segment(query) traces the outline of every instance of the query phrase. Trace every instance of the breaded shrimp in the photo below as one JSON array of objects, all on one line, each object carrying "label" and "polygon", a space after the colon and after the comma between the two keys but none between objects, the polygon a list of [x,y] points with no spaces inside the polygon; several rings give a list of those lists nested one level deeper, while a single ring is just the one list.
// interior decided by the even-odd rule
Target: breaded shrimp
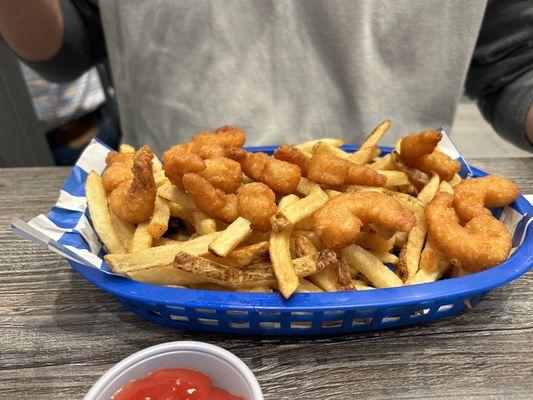
[{"label": "breaded shrimp", "polygon": [[237,204],[237,196],[234,194],[226,194],[221,190],[216,188],[208,181],[196,173],[188,173],[183,176],[182,182],[185,189],[191,197],[198,208],[206,214],[214,218],[227,223],[231,223],[238,217]]},{"label": "breaded shrimp", "polygon": [[111,192],[123,182],[132,178],[132,171],[134,153],[127,153],[109,152],[106,158],[106,163],[108,167],[102,175],[102,183],[107,193]]},{"label": "breaded shrimp", "polygon": [[428,130],[416,134],[412,134],[407,136],[402,139],[400,147],[400,158],[409,165],[430,175],[432,171],[438,174],[440,178],[447,181],[451,180],[460,169],[460,163],[450,158],[450,157],[436,149],[437,145],[443,136],[441,132]]},{"label": "breaded shrimp", "polygon": [[239,148],[230,148],[227,153],[228,157],[238,161],[241,165],[243,172],[252,179],[259,181],[265,184],[275,191],[281,194],[290,194],[294,192],[297,186],[301,176],[301,169],[296,165],[270,157],[265,153],[252,153]]},{"label": "breaded shrimp", "polygon": [[307,169],[309,160],[307,156],[303,152],[296,148],[287,144],[281,144],[274,152],[274,158],[291,163],[299,166],[304,176],[307,174]]},{"label": "breaded shrimp", "polygon": [[225,156],[226,149],[234,147],[239,148],[243,146],[245,139],[244,133],[236,128],[227,125],[216,129],[215,133],[208,131],[204,131],[197,134],[191,139],[191,151],[197,154],[201,157],[205,159],[216,157],[221,157]]},{"label": "breaded shrimp", "polygon": [[222,157],[218,157],[205,160],[206,168],[197,173],[210,182],[214,187],[223,191],[226,193],[233,193],[241,186],[242,180],[242,174],[241,165],[237,162],[228,158]]},{"label": "breaded shrimp", "polygon": [[455,187],[454,200],[455,209],[461,220],[468,221],[477,216],[482,215],[491,215],[491,212],[485,207],[504,207],[515,201],[519,194],[519,189],[513,182],[505,178],[497,176],[484,176],[486,177],[465,179]]},{"label": "breaded shrimp", "polygon": [[355,241],[363,224],[372,223],[381,228],[387,230],[407,232],[413,227],[416,222],[415,216],[407,210],[394,198],[383,193],[371,192],[351,192],[341,194],[331,199],[314,214],[314,231],[321,239],[325,246],[334,250],[340,250]]},{"label": "breaded shrimp", "polygon": [[110,193],[110,207],[115,214],[121,219],[131,223],[140,223],[147,220],[153,213],[156,195],[156,187],[152,167],[152,162],[153,154],[149,146],[144,146],[134,154],[131,179],[124,181],[115,189]]},{"label": "breaded shrimp", "polygon": [[452,263],[470,271],[474,272],[490,268],[506,260],[512,247],[511,237],[506,227],[499,221],[491,215],[482,214],[474,217],[467,222],[464,227],[460,225],[457,215],[452,206],[453,196],[447,193],[438,193],[426,207],[425,214],[428,226],[428,233],[435,241],[439,249],[449,258]]},{"label": "breaded shrimp", "polygon": [[198,155],[194,153],[190,153],[190,146],[186,145],[174,145],[163,153],[163,168],[167,177],[173,184],[179,188],[183,188],[182,181],[183,175],[190,172],[199,172],[205,169],[206,165],[203,159]]},{"label": "breaded shrimp", "polygon": [[365,166],[359,165],[326,152],[320,151],[313,155],[308,164],[307,177],[315,182],[332,186],[339,186],[343,184],[354,184],[370,186],[384,186],[386,182],[386,177],[380,174],[375,170]]},{"label": "breaded shrimp", "polygon": [[255,182],[243,185],[239,190],[237,196],[237,202],[239,215],[251,222],[253,228],[265,232],[269,231],[272,228],[270,219],[277,211],[274,192],[266,185],[262,183]]}]

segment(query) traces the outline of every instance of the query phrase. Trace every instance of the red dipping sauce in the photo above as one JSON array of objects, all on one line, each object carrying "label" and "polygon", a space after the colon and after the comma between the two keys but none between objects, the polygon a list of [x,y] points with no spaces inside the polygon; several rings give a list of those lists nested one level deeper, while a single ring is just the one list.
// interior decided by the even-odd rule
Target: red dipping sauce
[{"label": "red dipping sauce", "polygon": [[112,400],[245,400],[240,397],[233,396],[224,390],[213,386],[209,377],[197,371],[190,369],[159,369],[149,374],[143,379],[134,380],[121,388],[112,396]]}]

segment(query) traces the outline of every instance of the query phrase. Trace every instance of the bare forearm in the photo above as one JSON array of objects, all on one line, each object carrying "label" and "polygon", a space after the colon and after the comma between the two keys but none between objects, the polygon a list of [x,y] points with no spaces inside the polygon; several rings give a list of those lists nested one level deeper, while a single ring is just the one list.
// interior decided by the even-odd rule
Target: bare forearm
[{"label": "bare forearm", "polygon": [[18,56],[29,61],[39,61],[48,59],[56,54],[60,47],[63,39],[64,23],[63,18],[58,0],[0,0],[0,33],[11,48]]},{"label": "bare forearm", "polygon": [[533,106],[531,106],[528,113],[526,120],[526,135],[530,143],[533,144]]}]

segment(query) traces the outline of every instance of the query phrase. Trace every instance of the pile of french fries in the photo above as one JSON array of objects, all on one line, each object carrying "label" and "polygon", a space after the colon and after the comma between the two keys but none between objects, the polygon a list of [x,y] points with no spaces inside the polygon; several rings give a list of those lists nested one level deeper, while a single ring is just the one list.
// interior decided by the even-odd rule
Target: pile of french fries
[{"label": "pile of french fries", "polygon": [[[428,236],[423,207],[440,191],[453,193],[453,187],[462,180],[458,175],[451,182],[441,181],[435,174],[421,190],[416,189],[409,174],[397,166],[391,153],[381,157],[377,144],[390,127],[390,121],[385,121],[377,127],[356,152],[348,153],[339,148],[345,143],[341,140],[328,138],[302,143],[296,147],[310,157],[319,149],[379,171],[388,178],[386,187],[376,187],[349,185],[333,190],[302,177],[295,192],[277,199],[278,211],[272,221],[272,231],[265,233],[253,230],[249,221],[241,217],[228,225],[214,219],[201,212],[186,192],[174,186],[167,178],[158,159],[154,157],[153,168],[155,181],[158,189],[153,215],[149,221],[134,225],[119,219],[110,209],[100,176],[93,171],[87,178],[86,191],[88,205],[94,227],[107,250],[105,261],[115,273],[146,283],[184,288],[246,292],[279,292],[286,298],[298,292],[326,292],[356,290],[369,290],[436,281],[445,275],[458,276],[465,274],[460,268],[452,267]],[[325,248],[313,230],[313,214],[329,200],[344,191],[379,191],[393,196],[416,216],[417,223],[410,232],[385,232],[374,226],[365,226],[355,243],[337,253]],[[121,145],[120,152],[134,152],[131,146]],[[181,230],[170,229],[178,219],[181,224]],[[244,175],[243,183],[252,181]]]}]

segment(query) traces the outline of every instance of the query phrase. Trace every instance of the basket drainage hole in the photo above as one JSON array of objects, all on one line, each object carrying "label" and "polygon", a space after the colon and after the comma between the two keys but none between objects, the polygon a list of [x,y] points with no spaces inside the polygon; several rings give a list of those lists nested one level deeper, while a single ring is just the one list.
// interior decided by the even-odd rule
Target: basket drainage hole
[{"label": "basket drainage hole", "polygon": [[183,311],[185,311],[185,308],[180,306],[175,306],[167,305],[169,306],[165,306],[169,309]]},{"label": "basket drainage hole", "polygon": [[229,321],[229,324],[230,328],[243,329],[249,329],[249,322],[243,322]]},{"label": "basket drainage hole", "polygon": [[155,317],[160,318],[162,317],[161,313],[151,310],[147,310],[150,315]]},{"label": "basket drainage hole", "polygon": [[443,312],[448,311],[453,308],[454,305],[452,304],[447,304],[445,305],[441,305],[437,311],[438,312]]},{"label": "basket drainage hole", "polygon": [[259,322],[259,325],[261,329],[280,329],[281,325],[280,326],[280,322]]},{"label": "basket drainage hole", "polygon": [[428,307],[427,309],[417,310],[410,314],[410,318],[416,318],[420,317],[429,313],[430,309]]},{"label": "basket drainage hole", "polygon": [[352,326],[360,326],[369,325],[372,323],[373,319],[374,318],[362,318],[360,319],[353,319],[352,324]]},{"label": "basket drainage hole", "polygon": [[195,311],[199,313],[214,313],[212,314],[216,313],[216,310],[212,309],[200,308],[196,308]]},{"label": "basket drainage hole", "polygon": [[271,316],[279,316],[281,314],[280,312],[272,311],[259,311],[258,315]]},{"label": "basket drainage hole", "polygon": [[291,321],[290,326],[291,329],[310,329],[312,324],[311,325],[311,321],[305,322],[297,322]]},{"label": "basket drainage hole", "polygon": [[397,315],[395,316],[389,316],[382,318],[382,323],[389,323],[396,322],[400,320],[401,316]]},{"label": "basket drainage hole", "polygon": [[341,316],[345,314],[345,311],[343,310],[326,310],[328,311],[324,311],[324,315],[337,315]]},{"label": "basket drainage hole", "polygon": [[342,326],[342,320],[326,320],[328,321],[323,321],[321,328],[336,328]]},{"label": "basket drainage hole", "polygon": [[217,326],[219,325],[219,321],[215,319],[199,318],[198,317],[198,322],[203,325]]},{"label": "basket drainage hole", "polygon": [[296,316],[301,315],[299,316],[305,315],[312,316],[313,314],[313,312],[303,311],[294,311],[289,314]]},{"label": "basket drainage hole", "polygon": [[227,314],[234,315],[247,315],[248,313],[247,311],[241,310],[229,310],[228,309]]},{"label": "basket drainage hole", "polygon": [[181,315],[170,314],[170,318],[173,320],[178,321],[188,322],[188,320],[189,320],[187,316]]}]

